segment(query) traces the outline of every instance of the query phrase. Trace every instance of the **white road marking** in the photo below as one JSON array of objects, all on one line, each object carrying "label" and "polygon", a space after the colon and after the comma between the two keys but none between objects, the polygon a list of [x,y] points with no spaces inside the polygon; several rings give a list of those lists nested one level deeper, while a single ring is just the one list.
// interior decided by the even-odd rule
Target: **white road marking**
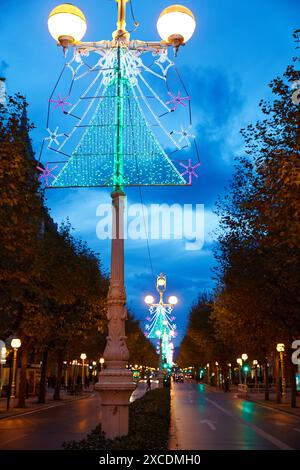
[{"label": "white road marking", "polygon": [[264,431],[258,427],[251,423],[247,422],[236,416],[235,416],[230,412],[221,406],[219,404],[208,398],[204,399],[214,406],[219,409],[226,414],[236,419],[241,422],[245,425],[249,427],[262,437],[270,442],[277,447],[282,450],[293,450],[293,448],[292,448],[286,444],[275,437]]},{"label": "white road marking", "polygon": [[201,420],[200,423],[203,424],[207,424],[210,428],[211,430],[216,431],[216,428],[214,424],[216,422],[209,420]]}]

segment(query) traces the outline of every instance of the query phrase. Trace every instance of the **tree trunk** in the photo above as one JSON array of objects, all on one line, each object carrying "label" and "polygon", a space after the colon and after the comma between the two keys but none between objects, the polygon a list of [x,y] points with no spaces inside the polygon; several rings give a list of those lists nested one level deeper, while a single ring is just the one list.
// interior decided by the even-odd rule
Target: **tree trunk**
[{"label": "tree trunk", "polygon": [[25,408],[26,406],[26,399],[27,379],[26,375],[27,369],[28,345],[26,341],[24,340],[23,339],[21,350],[21,362],[20,377],[18,395],[18,400],[17,407],[20,408]]},{"label": "tree trunk", "polygon": [[291,408],[296,408],[297,406],[297,399],[296,401],[297,394],[296,381],[297,365],[293,364],[292,359],[292,355],[293,351],[290,347],[287,351],[287,358],[288,358],[287,362],[288,376],[290,381],[291,391]]},{"label": "tree trunk", "polygon": [[268,364],[268,359],[266,356],[264,359],[264,373],[265,391],[265,401],[269,401],[269,381]]},{"label": "tree trunk", "polygon": [[38,403],[43,404],[47,401],[45,399],[46,395],[46,377],[47,371],[48,353],[49,351],[47,346],[46,346],[43,352],[42,360],[41,373],[40,383],[39,388]]},{"label": "tree trunk", "polygon": [[56,400],[60,400],[60,395],[61,383],[63,367],[63,350],[60,350],[58,353],[57,368],[57,374],[55,388],[53,399]]}]

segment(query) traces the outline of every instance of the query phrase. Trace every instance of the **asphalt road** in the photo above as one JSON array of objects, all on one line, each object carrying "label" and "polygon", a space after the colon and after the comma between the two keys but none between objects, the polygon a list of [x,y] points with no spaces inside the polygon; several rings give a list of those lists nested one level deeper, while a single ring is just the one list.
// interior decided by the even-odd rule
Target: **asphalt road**
[{"label": "asphalt road", "polygon": [[245,450],[285,450],[300,449],[300,418],[287,413],[271,410],[254,403],[239,398],[232,393],[217,392],[206,390],[204,384],[186,383],[173,383],[173,414],[177,438],[177,448],[176,442],[172,443],[172,449],[191,450],[214,450],[218,449]]},{"label": "asphalt road", "polygon": [[[172,404],[174,421],[176,426],[177,446],[173,445],[172,449],[187,450],[232,449],[247,450],[262,449],[279,450],[300,449],[300,418],[289,414],[270,410],[252,402],[240,399],[233,394],[217,393],[209,390],[205,390],[204,386],[191,383],[174,383]],[[39,450],[62,449],[62,443],[73,439],[80,440],[101,421],[100,401],[99,394],[95,393],[90,397],[54,406],[50,404],[48,408],[39,410],[28,410],[14,417],[4,419],[0,419],[0,450]],[[145,384],[140,384],[141,392]]]},{"label": "asphalt road", "polygon": [[14,417],[4,419],[0,419],[0,450],[47,450],[62,449],[62,442],[72,440],[79,440],[85,437],[87,433],[96,427],[100,422],[101,418],[99,393],[96,393],[86,398],[63,403],[58,406],[49,405],[46,409],[26,411]]},{"label": "asphalt road", "polygon": [[[101,414],[100,397],[98,393],[93,393],[90,397],[77,400],[61,402],[58,406],[55,404],[50,404],[46,409],[34,410],[24,410],[24,413],[18,415],[10,418],[0,419],[0,450],[49,450],[62,449],[62,443],[66,441],[75,440],[80,440],[86,437],[87,433],[96,427],[101,422]],[[130,402],[132,402],[143,395],[146,391],[147,385],[145,381],[140,381],[138,386],[132,394]],[[152,381],[151,388],[157,388],[158,384],[157,381]]]}]

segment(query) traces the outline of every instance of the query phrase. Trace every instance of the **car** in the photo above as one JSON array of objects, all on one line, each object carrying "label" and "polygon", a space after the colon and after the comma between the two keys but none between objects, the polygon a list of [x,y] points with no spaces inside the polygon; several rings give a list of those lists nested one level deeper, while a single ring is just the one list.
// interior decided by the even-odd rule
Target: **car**
[{"label": "car", "polygon": [[177,382],[184,382],[184,375],[182,374],[176,374],[174,377],[174,381]]}]

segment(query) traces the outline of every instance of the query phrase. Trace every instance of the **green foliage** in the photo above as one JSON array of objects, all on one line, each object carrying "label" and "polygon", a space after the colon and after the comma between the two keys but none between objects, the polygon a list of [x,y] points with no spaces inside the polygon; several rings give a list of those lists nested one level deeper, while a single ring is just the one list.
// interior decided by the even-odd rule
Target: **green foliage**
[{"label": "green foliage", "polygon": [[106,440],[101,430],[101,426],[99,426],[90,433],[87,438],[79,442],[73,441],[66,443],[63,445],[66,450],[167,450],[168,446],[168,442],[170,421],[170,391],[168,387],[161,389],[156,389],[149,392],[140,399],[131,404],[129,408],[130,418],[129,436],[112,440]]},{"label": "green foliage", "polygon": [[300,223],[300,188],[299,168],[300,146],[300,109],[291,100],[291,83],[300,78],[300,73],[290,66],[281,78],[274,79],[270,85],[274,98],[271,102],[261,101],[260,106],[265,119],[242,130],[246,145],[246,155],[238,160],[236,173],[229,191],[223,201],[218,202],[218,211],[221,218],[220,227],[218,261],[219,289],[214,309],[214,317],[217,323],[220,337],[227,342],[232,342],[240,352],[242,344],[263,358],[278,340],[289,344],[298,337],[300,330],[300,320],[299,313],[300,301],[298,290],[300,279],[300,250],[299,245]]},{"label": "green foliage", "polygon": [[203,293],[192,307],[189,313],[189,321],[187,331],[180,348],[179,355],[177,361],[180,366],[183,367],[193,366],[197,368],[204,366],[209,362],[218,360],[220,364],[224,361],[228,360],[230,356],[230,349],[225,350],[224,344],[217,338],[214,323],[212,317],[214,296]]},{"label": "green foliage", "polygon": [[158,362],[158,357],[154,347],[148,338],[146,338],[144,334],[139,325],[138,321],[134,319],[133,315],[129,313],[128,316],[128,321],[126,322],[126,326],[127,344],[130,354],[129,362],[143,364],[152,367],[156,367]]}]

